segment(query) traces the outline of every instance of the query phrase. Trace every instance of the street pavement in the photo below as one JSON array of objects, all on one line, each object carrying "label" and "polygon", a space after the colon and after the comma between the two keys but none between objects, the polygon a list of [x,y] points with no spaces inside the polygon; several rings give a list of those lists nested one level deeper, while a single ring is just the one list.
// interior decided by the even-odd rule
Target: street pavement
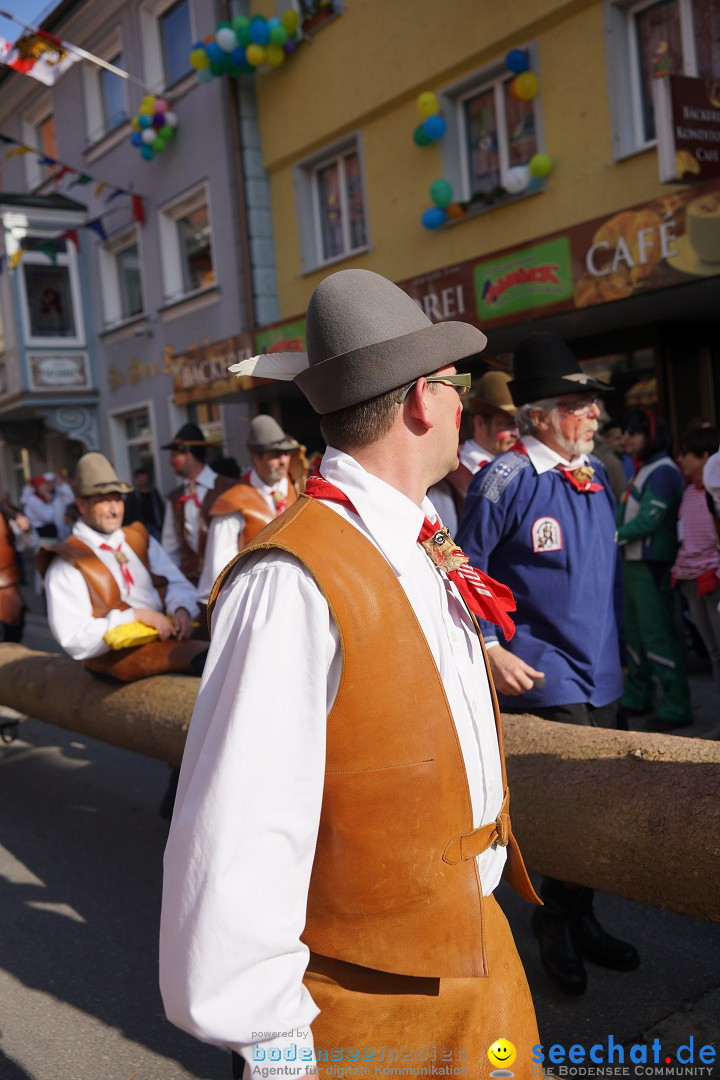
[{"label": "street pavement", "polygon": [[[22,725],[17,742],[0,748],[0,908],[4,932],[0,954],[0,1080],[229,1080],[228,1054],[187,1037],[165,1020],[157,985],[157,938],[162,854],[168,827],[157,817],[157,806],[167,781],[167,768],[160,763],[30,719]],[[609,1036],[625,1046],[658,1038],[671,1051],[694,1035],[695,1046],[711,1043],[720,1051],[720,926],[604,894],[597,896],[597,909],[607,928],[637,945],[643,961],[638,971],[622,975],[591,967],[587,995],[572,1000],[554,989],[544,976],[529,927],[530,908],[503,886],[498,896],[512,924],[534,996],[543,1045],[607,1043]],[[710,676],[699,663],[693,663],[692,688],[696,719],[687,735],[710,739],[720,736],[718,701]],[[54,649],[42,615],[36,611],[29,619],[24,641],[30,648]],[[697,1075],[720,1077],[720,1065]]]}]

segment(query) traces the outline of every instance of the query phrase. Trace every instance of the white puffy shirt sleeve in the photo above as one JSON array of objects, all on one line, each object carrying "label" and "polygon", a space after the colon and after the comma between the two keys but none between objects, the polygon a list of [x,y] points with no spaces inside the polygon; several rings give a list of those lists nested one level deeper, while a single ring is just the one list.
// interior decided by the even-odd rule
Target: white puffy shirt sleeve
[{"label": "white puffy shirt sleeve", "polygon": [[212,518],[208,532],[204,553],[203,569],[198,584],[199,601],[206,604],[215,581],[228,562],[237,555],[239,548],[239,539],[245,529],[245,519],[241,512],[224,515],[219,515]]},{"label": "white puffy shirt sleeve", "polygon": [[319,1011],[301,981],[310,955],[300,939],[306,920],[306,903],[317,838],[324,781],[326,718],[337,684],[340,656],[337,634],[326,603],[308,571],[284,552],[253,554],[225,586],[213,618],[212,641],[185,748],[174,816],[166,849],[160,943],[160,984],[168,1019],[201,1040],[230,1047],[250,1061],[253,1044],[313,1046],[309,1026]]},{"label": "white puffy shirt sleeve", "polygon": [[167,614],[172,614],[180,608],[184,608],[193,620],[199,614],[198,599],[198,592],[196,588],[185,576],[157,540],[150,536],[148,552],[148,563],[153,574],[166,578],[168,583],[165,595],[164,606]]}]

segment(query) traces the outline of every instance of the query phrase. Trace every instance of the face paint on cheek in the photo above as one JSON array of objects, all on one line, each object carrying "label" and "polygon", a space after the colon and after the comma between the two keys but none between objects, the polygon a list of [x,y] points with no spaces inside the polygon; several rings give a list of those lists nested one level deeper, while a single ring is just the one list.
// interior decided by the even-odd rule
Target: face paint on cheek
[{"label": "face paint on cheek", "polygon": [[459,431],[460,428],[462,413],[462,407],[463,406],[459,405],[457,410],[456,417],[456,426]]}]

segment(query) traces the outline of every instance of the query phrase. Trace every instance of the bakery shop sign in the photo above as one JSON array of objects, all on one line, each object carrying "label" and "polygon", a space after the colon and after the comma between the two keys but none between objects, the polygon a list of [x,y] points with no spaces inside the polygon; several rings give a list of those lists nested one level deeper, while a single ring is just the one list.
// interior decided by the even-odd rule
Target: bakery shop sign
[{"label": "bakery shop sign", "polygon": [[696,182],[720,177],[720,80],[671,75],[653,80],[653,98],[657,135],[659,173],[661,182]]}]

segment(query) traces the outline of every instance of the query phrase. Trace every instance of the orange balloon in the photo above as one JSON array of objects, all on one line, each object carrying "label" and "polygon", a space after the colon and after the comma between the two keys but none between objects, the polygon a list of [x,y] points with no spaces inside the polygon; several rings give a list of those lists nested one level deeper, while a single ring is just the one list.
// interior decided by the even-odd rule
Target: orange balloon
[{"label": "orange balloon", "polygon": [[446,210],[449,218],[456,219],[466,215],[467,210],[456,203],[451,203]]}]

